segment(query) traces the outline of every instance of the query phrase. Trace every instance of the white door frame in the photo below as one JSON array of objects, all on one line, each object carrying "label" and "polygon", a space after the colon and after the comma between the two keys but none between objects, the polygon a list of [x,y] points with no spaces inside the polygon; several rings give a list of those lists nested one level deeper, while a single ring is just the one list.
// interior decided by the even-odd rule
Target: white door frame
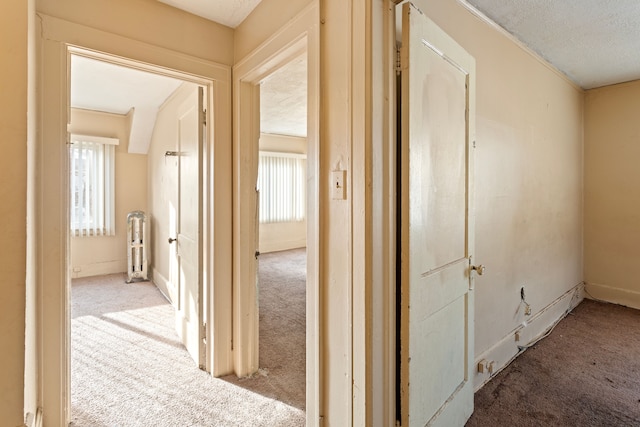
[{"label": "white door frame", "polygon": [[234,368],[236,375],[243,376],[253,373],[258,369],[258,323],[256,283],[257,262],[254,255],[257,248],[255,215],[256,207],[255,187],[257,174],[259,126],[259,82],[265,77],[305,52],[307,56],[307,87],[308,91],[307,126],[307,285],[306,308],[306,408],[307,426],[318,426],[321,403],[320,318],[322,310],[319,287],[319,257],[321,241],[319,211],[319,161],[320,157],[319,136],[319,15],[317,2],[313,2],[290,22],[234,66],[234,208],[234,281],[233,304]]},{"label": "white door frame", "polygon": [[208,307],[206,316],[211,323],[207,333],[207,370],[218,376],[232,371],[231,343],[231,178],[231,78],[230,67],[45,15],[39,15],[41,28],[39,42],[40,53],[38,69],[40,88],[38,102],[40,130],[38,136],[38,162],[39,178],[37,184],[38,264],[40,363],[41,402],[45,425],[68,425],[70,413],[70,307],[69,236],[67,127],[70,115],[68,100],[69,92],[70,55],[72,51],[103,60],[187,80],[207,87],[209,111],[208,122],[215,125],[208,127],[207,137],[205,191],[213,191],[216,197],[204,198],[204,281]]}]

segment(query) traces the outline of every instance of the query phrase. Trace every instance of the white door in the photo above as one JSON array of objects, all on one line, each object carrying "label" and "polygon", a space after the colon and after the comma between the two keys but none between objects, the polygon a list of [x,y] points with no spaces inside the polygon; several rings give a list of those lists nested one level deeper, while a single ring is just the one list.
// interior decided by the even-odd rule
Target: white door
[{"label": "white door", "polygon": [[471,258],[473,247],[472,185],[473,167],[475,60],[412,4],[403,4],[401,63],[401,115],[401,302],[401,402],[402,426],[463,426],[473,410],[473,364],[474,310]]},{"label": "white door", "polygon": [[200,230],[202,229],[202,201],[201,194],[203,170],[202,156],[204,132],[203,89],[198,87],[198,99],[191,99],[184,103],[179,118],[178,128],[179,188],[178,200],[177,229],[178,291],[176,325],[177,332],[191,356],[201,369],[205,369],[205,352],[203,314],[202,241]]}]

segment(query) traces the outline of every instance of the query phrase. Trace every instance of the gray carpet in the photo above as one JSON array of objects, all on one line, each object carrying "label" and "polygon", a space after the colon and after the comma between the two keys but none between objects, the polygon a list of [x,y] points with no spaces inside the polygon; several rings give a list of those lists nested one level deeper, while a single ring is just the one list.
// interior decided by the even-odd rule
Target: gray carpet
[{"label": "gray carpet", "polygon": [[72,397],[72,427],[129,426],[303,426],[305,422],[304,404],[305,374],[304,367],[305,251],[298,250],[261,257],[260,280],[260,337],[261,341],[260,372],[252,378],[239,379],[232,376],[216,379],[197,368],[175,334],[173,309],[153,284],[146,282],[127,284],[123,274],[74,280],[72,287]]},{"label": "gray carpet", "polygon": [[554,427],[571,426],[592,427],[615,426],[640,426],[640,311],[616,305],[585,300],[560,322],[550,335],[526,351],[475,394],[475,409],[467,427],[529,426]]},{"label": "gray carpet", "polygon": [[306,249],[260,254],[259,273],[259,338],[260,342],[259,359],[260,370],[251,380],[239,379],[233,375],[222,378],[231,383],[278,400],[301,410],[305,409],[306,335]]}]

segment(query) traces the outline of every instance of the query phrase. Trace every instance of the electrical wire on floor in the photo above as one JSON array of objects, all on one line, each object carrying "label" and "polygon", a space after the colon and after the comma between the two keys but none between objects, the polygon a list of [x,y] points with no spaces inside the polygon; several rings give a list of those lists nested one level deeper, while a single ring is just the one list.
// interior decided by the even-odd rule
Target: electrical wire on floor
[{"label": "electrical wire on floor", "polygon": [[[569,315],[574,308],[574,301],[580,298],[581,291],[587,293],[585,289],[585,284],[583,281],[574,291],[568,307],[561,317],[557,319],[543,335],[522,346],[518,345],[518,352],[505,364],[490,377],[495,377],[500,372],[508,366],[519,356],[528,349],[534,346],[539,342],[549,336],[560,322]],[[521,303],[526,304],[525,308],[530,305],[526,303],[524,292],[522,289],[521,294]]]},{"label": "electrical wire on floor", "polygon": [[592,300],[603,303],[611,304],[611,302],[610,301],[606,301],[595,297],[587,291],[586,287],[586,283],[584,283],[583,286],[583,290],[586,295]]},{"label": "electrical wire on floor", "polygon": [[575,308],[574,301],[579,298],[580,290],[586,292],[584,288],[585,287],[584,282],[575,290],[570,301],[567,309],[562,316],[558,318],[544,334],[524,346],[518,346],[519,351],[514,358],[516,357],[524,351],[532,347],[542,340],[550,335],[558,324],[571,313],[571,311]]}]

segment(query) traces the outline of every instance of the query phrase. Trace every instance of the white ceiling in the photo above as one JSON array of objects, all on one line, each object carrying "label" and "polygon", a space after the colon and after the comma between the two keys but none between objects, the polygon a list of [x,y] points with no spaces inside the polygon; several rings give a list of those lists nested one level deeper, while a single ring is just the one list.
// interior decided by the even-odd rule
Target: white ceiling
[{"label": "white ceiling", "polygon": [[[586,89],[633,80],[640,79],[640,0],[458,0],[469,7],[474,8],[502,27],[565,74],[578,85]],[[135,108],[131,137],[130,151],[143,153],[147,150],[159,105],[183,82],[171,78],[129,69],[77,56],[72,56],[72,107],[126,114],[131,108]],[[263,80],[261,88],[261,132],[298,136],[306,135],[306,61],[300,58]],[[235,28],[253,10],[260,0],[158,0],[165,3]]]},{"label": "white ceiling", "polygon": [[260,95],[261,110],[260,117],[261,132],[272,134],[306,137],[307,133],[307,65],[306,56],[304,55],[287,64],[267,77],[261,82]]},{"label": "white ceiling", "polygon": [[262,0],[158,0],[161,2],[186,11],[191,13],[233,28],[237,27]]},{"label": "white ceiling", "polygon": [[[463,4],[470,5],[512,34],[523,43],[562,72],[576,84],[586,89],[633,80],[640,79],[640,1],[634,0],[459,0]],[[165,3],[234,28],[253,10],[260,0],[158,0]]]},{"label": "white ceiling", "polygon": [[582,88],[588,89],[633,80],[640,79],[640,1],[634,0],[465,0],[470,4],[510,33],[561,71]]},{"label": "white ceiling", "polygon": [[[177,79],[112,64],[72,54],[71,63],[71,107],[124,115],[134,108],[128,152],[144,154],[148,151],[159,107],[181,84],[190,84]],[[306,57],[303,55],[282,67],[261,82],[261,132],[275,134],[306,137]]]},{"label": "white ceiling", "polygon": [[129,153],[147,153],[159,107],[183,82],[179,80],[151,73],[124,67],[75,55],[71,56],[71,107],[125,115],[134,108],[129,145]]}]

